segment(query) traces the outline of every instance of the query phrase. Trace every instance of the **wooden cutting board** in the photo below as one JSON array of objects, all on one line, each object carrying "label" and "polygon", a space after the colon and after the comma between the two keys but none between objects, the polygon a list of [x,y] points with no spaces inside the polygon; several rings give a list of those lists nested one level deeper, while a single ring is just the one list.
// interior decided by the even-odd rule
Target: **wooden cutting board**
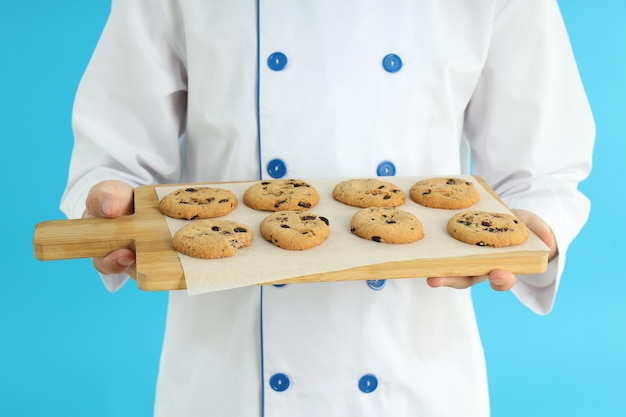
[{"label": "wooden cutting board", "polygon": [[[112,219],[99,218],[45,221],[36,225],[33,239],[34,255],[38,260],[56,260],[101,257],[118,248],[130,248],[136,252],[137,285],[141,290],[152,291],[186,289],[184,266],[179,255],[171,246],[172,234],[165,217],[158,209],[159,199],[156,186],[145,186],[134,189],[135,214]],[[475,253],[470,256],[431,258],[420,258],[402,261],[381,262],[373,264],[357,266],[324,273],[307,273],[280,280],[281,283],[295,283],[437,276],[483,275],[496,268],[504,268],[516,273],[534,274],[544,272],[547,267],[548,249],[536,246],[531,250],[508,251],[485,254]],[[481,178],[474,177],[491,196],[503,205],[500,199]],[[283,261],[290,256],[289,251],[282,251],[279,256]],[[197,183],[196,185],[212,185],[207,183]],[[353,255],[362,257],[362,252]],[[211,260],[207,262],[220,262],[220,260]]]}]

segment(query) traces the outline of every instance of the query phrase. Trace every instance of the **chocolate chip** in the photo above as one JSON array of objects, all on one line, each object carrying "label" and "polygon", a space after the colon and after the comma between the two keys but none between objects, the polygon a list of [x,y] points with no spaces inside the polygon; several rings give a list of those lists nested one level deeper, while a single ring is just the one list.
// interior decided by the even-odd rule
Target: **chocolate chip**
[{"label": "chocolate chip", "polygon": [[307,202],[303,201],[300,201],[298,204],[299,207],[307,208],[311,208],[311,204]]},{"label": "chocolate chip", "polygon": [[327,218],[320,216],[319,218],[327,225],[329,225],[329,220]]},{"label": "chocolate chip", "polygon": [[247,229],[240,227],[233,228],[235,229],[233,230],[237,233],[246,233],[248,232]]},{"label": "chocolate chip", "polygon": [[219,200],[220,205],[221,203],[225,203],[229,202],[229,199],[228,198],[224,198],[226,199]]},{"label": "chocolate chip", "polygon": [[211,229],[211,230],[216,231],[216,232],[221,230],[222,229],[218,226],[213,226]]},{"label": "chocolate chip", "polygon": [[185,191],[188,192],[196,192],[199,191],[195,188],[186,188]]},{"label": "chocolate chip", "polygon": [[382,242],[382,238],[379,236],[373,236],[372,235],[371,240],[377,242]]},{"label": "chocolate chip", "polygon": [[290,226],[286,224],[281,224],[280,228],[281,226],[281,228],[290,229]]},{"label": "chocolate chip", "polygon": [[455,179],[448,179],[446,183],[448,185],[456,185],[457,183]]},{"label": "chocolate chip", "polygon": [[488,232],[495,233],[500,233],[509,231],[509,229],[505,227],[501,228],[497,228],[491,227],[487,229]]},{"label": "chocolate chip", "polygon": [[316,218],[316,216],[310,215],[303,215],[305,216],[301,216],[301,219],[304,221],[308,221],[317,219]]}]

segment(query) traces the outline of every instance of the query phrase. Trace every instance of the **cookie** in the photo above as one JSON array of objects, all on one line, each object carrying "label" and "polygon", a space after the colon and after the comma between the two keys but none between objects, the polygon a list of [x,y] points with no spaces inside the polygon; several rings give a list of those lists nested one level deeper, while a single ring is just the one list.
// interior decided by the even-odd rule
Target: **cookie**
[{"label": "cookie", "polygon": [[465,211],[457,214],[450,219],[447,224],[447,229],[450,235],[460,241],[473,245],[495,247],[503,247],[519,245],[527,240],[528,236],[528,230],[525,224],[512,215],[503,213],[499,213],[480,211]]},{"label": "cookie", "polygon": [[305,181],[294,179],[284,180],[262,181],[250,186],[243,194],[243,201],[249,207],[256,210],[265,211],[306,210],[315,206],[319,201],[319,194],[315,187]]},{"label": "cookie", "polygon": [[406,195],[403,190],[391,183],[375,179],[352,179],[341,182],[334,187],[332,194],[334,199],[340,202],[351,206],[363,208],[372,207],[396,207],[404,204],[406,200]]},{"label": "cookie", "polygon": [[314,214],[308,211],[281,211],[267,216],[260,224],[260,232],[265,239],[277,246],[283,249],[292,250],[305,250],[319,245],[326,240],[330,232],[328,219],[324,217]]},{"label": "cookie", "polygon": [[210,259],[214,259],[233,256],[237,250],[249,246],[253,239],[254,233],[252,229],[246,225],[238,222],[222,219],[206,219],[204,220],[198,220],[183,227],[175,233],[172,241],[175,250],[186,255],[197,258]]},{"label": "cookie", "polygon": [[369,207],[357,211],[353,216],[350,224],[351,232],[362,238],[377,242],[398,244],[415,242],[423,238],[424,234],[422,225],[418,218],[412,214],[396,208],[382,207]]},{"label": "cookie", "polygon": [[480,194],[478,190],[472,182],[461,178],[432,178],[419,181],[410,188],[409,192],[411,199],[420,205],[433,208],[450,209],[461,209],[470,207],[477,203],[480,199]]},{"label": "cookie", "polygon": [[192,220],[193,219],[203,219],[219,217],[226,215],[237,207],[238,203],[237,197],[232,191],[220,188],[202,187],[189,187],[179,189],[170,193],[163,197],[159,204],[159,210],[164,214],[173,218]]}]

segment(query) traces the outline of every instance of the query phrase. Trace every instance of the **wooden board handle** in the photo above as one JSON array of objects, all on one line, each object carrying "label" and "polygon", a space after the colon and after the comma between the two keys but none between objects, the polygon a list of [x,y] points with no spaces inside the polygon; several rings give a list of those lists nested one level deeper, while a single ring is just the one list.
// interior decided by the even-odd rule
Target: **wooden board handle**
[{"label": "wooden board handle", "polygon": [[132,219],[133,215],[111,219],[95,218],[47,221],[37,224],[35,228],[33,243],[35,259],[44,260],[54,260],[101,257],[106,255],[114,250],[124,248],[134,249],[134,238],[137,234],[136,227]]}]

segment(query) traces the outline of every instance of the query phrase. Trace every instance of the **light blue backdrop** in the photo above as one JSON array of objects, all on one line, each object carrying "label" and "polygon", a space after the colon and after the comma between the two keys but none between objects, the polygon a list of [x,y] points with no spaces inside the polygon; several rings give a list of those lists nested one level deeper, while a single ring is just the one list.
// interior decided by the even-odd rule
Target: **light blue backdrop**
[{"label": "light blue backdrop", "polygon": [[[36,222],[63,218],[57,207],[65,182],[72,141],[70,118],[73,94],[108,14],[110,0],[78,1],[0,0],[0,168],[5,189],[0,207],[4,228],[0,290],[0,416],[90,416],[141,417],[150,415],[166,306],[165,293],[143,293],[130,284],[113,296],[103,289],[88,260],[41,262],[33,258],[31,240]],[[525,310],[510,293],[498,294],[483,286],[474,291],[488,361],[494,417],[541,416],[626,416],[624,397],[626,366],[626,280],[623,271],[626,229],[622,207],[615,203],[624,189],[624,170],[626,163],[626,0],[562,0],[561,6],[598,125],[594,172],[582,187],[594,203],[589,223],[571,249],[570,260],[553,313],[544,318]]]}]

